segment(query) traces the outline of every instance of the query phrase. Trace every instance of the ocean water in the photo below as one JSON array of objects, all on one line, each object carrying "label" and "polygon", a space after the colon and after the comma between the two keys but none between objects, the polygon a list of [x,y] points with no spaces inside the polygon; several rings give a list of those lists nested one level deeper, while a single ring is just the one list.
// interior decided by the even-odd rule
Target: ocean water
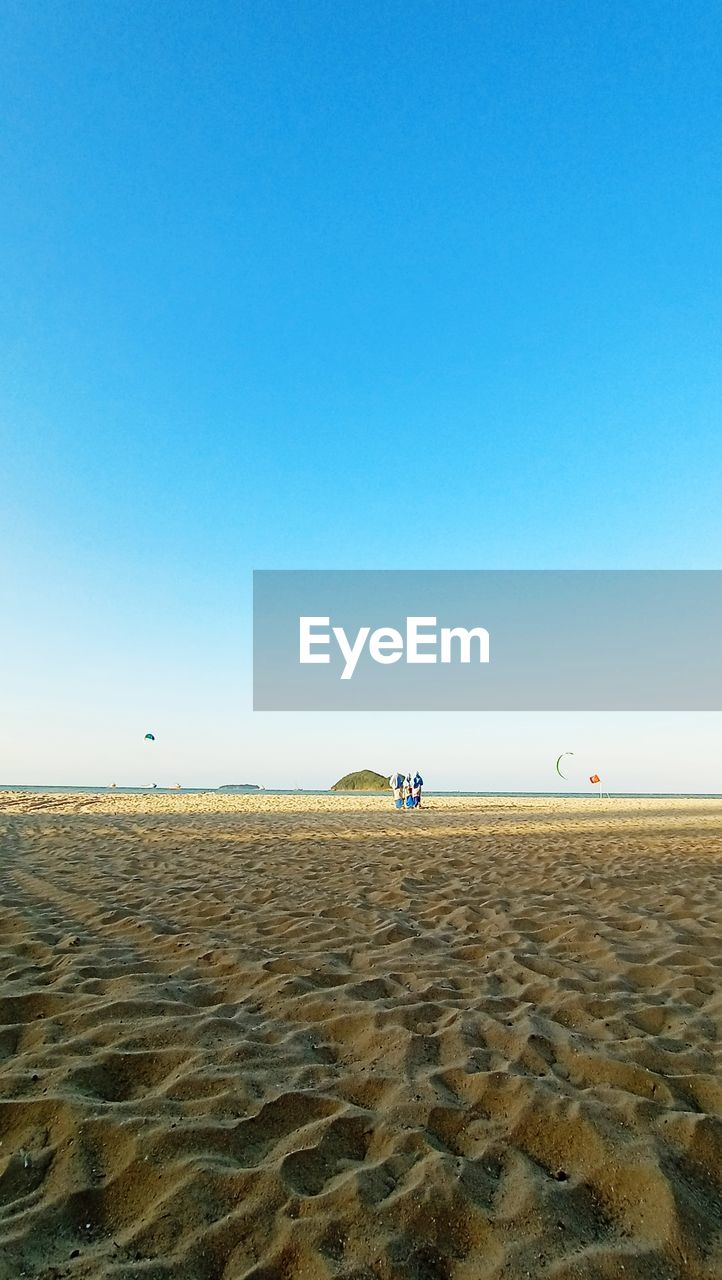
[{"label": "ocean water", "polygon": [[[292,789],[271,788],[231,792],[212,787],[181,787],[119,786],[113,787],[82,784],[70,785],[44,784],[0,784],[0,791],[19,791],[49,794],[68,794],[73,793],[96,794],[183,794],[256,795],[327,795],[332,793],[327,789],[296,788]],[[598,795],[597,790],[575,791],[436,791],[424,787],[424,796],[442,796],[478,798],[593,798]],[[678,798],[722,799],[722,793],[669,793],[614,792],[621,798],[639,799]],[[386,793],[351,791],[333,793],[341,795],[377,795]]]}]

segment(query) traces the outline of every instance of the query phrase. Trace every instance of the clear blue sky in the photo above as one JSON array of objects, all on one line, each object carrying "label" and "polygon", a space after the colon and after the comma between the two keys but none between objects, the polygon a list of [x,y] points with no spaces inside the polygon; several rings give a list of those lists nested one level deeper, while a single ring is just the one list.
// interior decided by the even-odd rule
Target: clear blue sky
[{"label": "clear blue sky", "polygon": [[[323,783],[356,764],[395,768],[395,753],[425,755],[440,784],[544,785],[547,755],[582,730],[571,718],[467,717],[281,717],[250,714],[250,571],[255,567],[720,567],[722,543],[722,144],[722,9],[706,3],[299,3],[8,3],[0,42],[2,325],[1,425],[2,640],[0,781],[133,781],[150,768],[134,744],[151,727],[164,745],[151,769],[158,781],[235,781]],[[721,772],[720,717],[584,721],[591,753],[626,742],[620,785],[712,785]],[[685,775],[661,767],[673,738],[691,762]]]}]

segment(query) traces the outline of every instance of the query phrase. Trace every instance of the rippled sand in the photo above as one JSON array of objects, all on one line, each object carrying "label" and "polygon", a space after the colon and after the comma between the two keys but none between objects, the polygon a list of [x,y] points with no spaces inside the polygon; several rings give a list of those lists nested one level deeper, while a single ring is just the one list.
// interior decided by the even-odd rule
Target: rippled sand
[{"label": "rippled sand", "polygon": [[36,796],[0,793],[0,1278],[190,1280],[390,1280],[537,1280],[714,1280],[722,1274],[722,1050],[722,801],[431,800],[419,814],[396,814],[385,797],[292,796]]}]

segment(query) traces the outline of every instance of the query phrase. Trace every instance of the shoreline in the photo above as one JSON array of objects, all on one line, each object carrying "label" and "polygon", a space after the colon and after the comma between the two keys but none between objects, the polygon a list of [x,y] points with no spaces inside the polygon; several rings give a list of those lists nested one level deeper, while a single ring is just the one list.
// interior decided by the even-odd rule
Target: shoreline
[{"label": "shoreline", "polygon": [[394,810],[390,793],[287,791],[269,791],[234,793],[216,791],[139,790],[108,789],[100,790],[0,788],[0,813],[39,812],[117,814],[212,814],[313,813],[390,812],[397,821],[421,819],[425,813],[451,811],[485,812],[526,810],[540,813],[571,814],[575,811],[597,813],[642,813],[655,810],[673,815],[681,806],[702,809],[707,806],[717,807],[722,821],[722,796],[703,794],[651,795],[613,795],[609,798],[586,794],[532,793],[436,793],[425,790],[421,808],[411,812]]}]

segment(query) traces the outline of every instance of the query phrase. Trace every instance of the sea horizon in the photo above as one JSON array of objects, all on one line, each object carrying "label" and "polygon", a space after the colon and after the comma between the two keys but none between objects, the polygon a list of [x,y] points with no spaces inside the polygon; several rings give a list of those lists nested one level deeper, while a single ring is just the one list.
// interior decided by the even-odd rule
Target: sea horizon
[{"label": "sea horizon", "polygon": [[[155,792],[178,794],[261,794],[273,796],[286,795],[387,795],[382,791],[343,790],[335,791],[331,788],[284,788],[222,784],[218,786],[149,786],[77,784],[40,784],[0,783],[0,792],[26,792],[46,794],[72,793],[93,794],[151,794]],[[425,788],[424,795],[428,797],[440,796],[484,798],[599,798],[597,790],[574,791],[544,790],[484,790],[460,789],[452,790]],[[631,799],[677,799],[681,798],[722,799],[722,793],[686,791],[636,792],[638,791],[611,791],[612,796]]]}]

